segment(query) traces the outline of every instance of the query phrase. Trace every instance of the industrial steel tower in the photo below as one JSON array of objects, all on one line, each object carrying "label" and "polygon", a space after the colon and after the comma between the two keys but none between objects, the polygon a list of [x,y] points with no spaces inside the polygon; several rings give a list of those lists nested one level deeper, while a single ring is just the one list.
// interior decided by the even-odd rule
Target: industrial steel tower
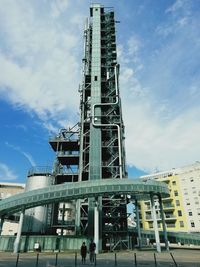
[{"label": "industrial steel tower", "polygon": [[[81,115],[80,122],[72,128],[61,130],[58,136],[50,139],[49,143],[57,154],[54,167],[55,184],[59,184],[65,182],[72,182],[103,179],[122,179],[127,178],[125,162],[124,131],[124,126],[122,118],[121,103],[119,92],[119,65],[117,61],[115,26],[116,23],[113,10],[109,8],[104,7],[99,4],[92,4],[90,8],[90,17],[86,21],[84,33],[83,79],[79,89],[80,93],[80,105]],[[127,237],[127,224],[126,197],[120,194],[118,195],[101,197],[88,199],[86,194],[85,199],[74,202],[54,204],[52,216],[53,220],[51,226],[55,229],[60,228],[62,235],[64,231],[68,234],[85,235],[99,240],[99,247],[105,248],[109,246],[116,246],[119,242]]]}]

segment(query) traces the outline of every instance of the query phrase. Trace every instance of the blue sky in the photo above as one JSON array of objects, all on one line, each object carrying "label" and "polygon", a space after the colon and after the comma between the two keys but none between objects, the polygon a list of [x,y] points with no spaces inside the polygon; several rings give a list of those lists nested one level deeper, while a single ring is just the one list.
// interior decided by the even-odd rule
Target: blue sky
[{"label": "blue sky", "polygon": [[[117,28],[118,60],[121,66],[120,85],[124,121],[126,129],[126,151],[130,177],[138,176],[143,173],[150,173],[158,170],[162,171],[190,164],[200,159],[200,104],[200,33],[199,29],[200,21],[200,9],[199,0],[115,0],[111,1],[101,1],[102,5],[115,8],[116,18],[120,23],[116,24]],[[59,128],[75,124],[79,119],[79,100],[78,87],[81,80],[81,61],[83,54],[83,34],[84,20],[89,14],[89,6],[92,1],[82,0],[0,0],[0,135],[0,181],[25,182],[28,169],[32,166],[52,165],[54,156],[48,144],[48,138],[56,133]]]}]

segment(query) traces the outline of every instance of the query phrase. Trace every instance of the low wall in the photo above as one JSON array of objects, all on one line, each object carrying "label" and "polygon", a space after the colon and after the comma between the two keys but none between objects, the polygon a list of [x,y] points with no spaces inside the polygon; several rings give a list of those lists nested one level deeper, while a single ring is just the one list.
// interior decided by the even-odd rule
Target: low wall
[{"label": "low wall", "polygon": [[[39,235],[41,236],[22,236],[21,238],[19,252],[23,252],[34,251],[34,247],[35,243],[39,243],[40,245],[40,251],[59,251],[76,250],[80,250],[81,245],[84,240],[87,244],[90,241],[83,237],[72,237],[66,236],[68,237],[62,236],[64,237],[56,236],[43,236]],[[0,251],[3,251],[12,252],[14,247],[15,236],[0,236]]]}]

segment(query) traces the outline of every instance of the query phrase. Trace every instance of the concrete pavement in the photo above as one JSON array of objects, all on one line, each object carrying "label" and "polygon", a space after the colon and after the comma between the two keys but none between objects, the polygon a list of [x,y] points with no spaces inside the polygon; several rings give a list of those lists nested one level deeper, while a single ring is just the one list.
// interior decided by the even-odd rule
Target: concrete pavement
[{"label": "concrete pavement", "polygon": [[[97,254],[96,266],[101,267],[110,267],[114,266],[121,267],[131,267],[135,266],[140,267],[156,267],[160,266],[165,267],[175,266],[186,267],[200,267],[200,250],[194,250],[176,249],[169,252],[156,253],[155,251],[129,251],[125,252],[107,253]],[[62,267],[70,267],[89,266],[93,265],[89,263],[89,257],[87,257],[85,266],[81,262],[80,253],[77,253],[77,261],[75,261],[75,253],[59,253],[57,257],[57,264],[56,261],[56,253],[40,253],[37,261],[37,253],[20,253],[18,263],[17,262],[17,255],[10,253],[0,253],[0,267],[55,267],[53,266]]]}]

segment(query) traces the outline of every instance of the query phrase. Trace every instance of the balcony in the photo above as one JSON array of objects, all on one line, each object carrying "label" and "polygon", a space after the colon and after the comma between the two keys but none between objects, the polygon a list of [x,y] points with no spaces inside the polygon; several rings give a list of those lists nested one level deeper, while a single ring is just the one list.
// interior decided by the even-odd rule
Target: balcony
[{"label": "balcony", "polygon": [[62,165],[68,165],[66,166],[74,165],[78,165],[79,163],[79,153],[73,154],[64,154],[61,152],[59,153],[58,153],[57,157],[59,161]]},{"label": "balcony", "polygon": [[57,151],[63,150],[68,151],[66,150],[71,151],[79,151],[79,144],[78,140],[67,140],[63,138],[59,137],[53,137],[49,139],[49,143],[54,151],[56,152]]},{"label": "balcony", "polygon": [[[165,215],[165,221],[176,221],[177,219],[175,215]],[[153,221],[153,219],[151,215],[146,215],[146,221]],[[157,221],[161,221],[162,220],[160,216],[158,216],[156,217]]]}]

